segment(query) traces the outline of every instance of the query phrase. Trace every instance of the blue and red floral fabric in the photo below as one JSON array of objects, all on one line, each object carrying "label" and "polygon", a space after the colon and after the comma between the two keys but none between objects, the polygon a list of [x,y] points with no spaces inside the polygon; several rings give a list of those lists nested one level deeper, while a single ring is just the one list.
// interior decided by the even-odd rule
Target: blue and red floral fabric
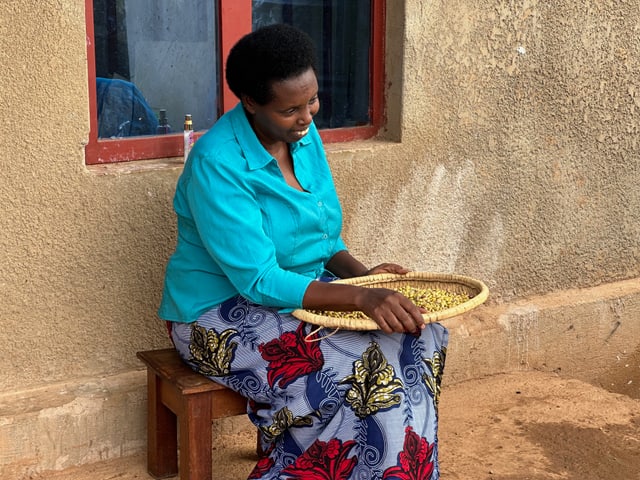
[{"label": "blue and red floral fabric", "polygon": [[439,478],[437,454],[437,408],[448,338],[448,331],[439,324],[431,324],[419,334],[385,334],[380,331],[364,332],[346,331],[314,333],[315,328],[277,310],[254,305],[238,295],[206,313],[193,324],[173,323],[172,338],[183,359],[197,371],[239,392],[248,398],[249,417],[260,430],[265,456],[261,458],[250,475],[249,479],[351,480],[434,480]]}]

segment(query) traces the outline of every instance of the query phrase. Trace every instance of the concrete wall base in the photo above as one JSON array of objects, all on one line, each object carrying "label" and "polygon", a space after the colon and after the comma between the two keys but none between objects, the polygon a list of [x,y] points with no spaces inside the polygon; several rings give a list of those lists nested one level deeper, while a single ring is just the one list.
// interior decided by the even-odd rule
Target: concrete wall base
[{"label": "concrete wall base", "polygon": [[[635,279],[587,289],[565,291],[544,296],[519,300],[508,304],[482,306],[462,316],[445,321],[451,335],[445,372],[445,385],[498,373],[534,369],[557,372],[563,376],[592,381],[623,365],[625,358],[640,349],[640,282]],[[142,369],[100,379],[81,379],[25,391],[0,394],[0,479],[26,479],[35,473],[136,454],[144,451],[146,443],[146,375]],[[235,417],[218,421],[214,426],[214,434],[253,428],[245,417]]]},{"label": "concrete wall base", "polygon": [[445,322],[451,335],[444,378],[446,382],[454,383],[493,374],[523,370],[538,370],[555,372],[564,376],[590,382],[624,365],[624,359],[636,353],[640,346],[640,278],[583,289],[567,290],[547,295],[522,299],[508,304],[480,307],[469,313]]}]

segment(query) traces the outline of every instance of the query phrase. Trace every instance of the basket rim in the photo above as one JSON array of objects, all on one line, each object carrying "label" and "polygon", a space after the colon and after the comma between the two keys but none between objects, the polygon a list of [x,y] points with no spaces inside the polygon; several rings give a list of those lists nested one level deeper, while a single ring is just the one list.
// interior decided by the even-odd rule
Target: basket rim
[{"label": "basket rim", "polygon": [[[423,280],[453,284],[457,284],[477,290],[476,294],[468,300],[458,305],[440,311],[423,314],[424,323],[438,322],[461,314],[469,311],[484,303],[488,299],[489,291],[485,283],[480,280],[467,276],[456,274],[433,272],[424,272],[412,271],[405,274],[399,274],[385,273],[337,280],[333,283],[348,284],[362,286],[374,286],[379,283],[398,282],[416,280]],[[292,315],[302,321],[322,327],[350,330],[376,330],[380,328],[375,321],[369,318],[359,319],[340,317],[331,317],[317,314],[305,309],[297,309],[292,312]]]}]

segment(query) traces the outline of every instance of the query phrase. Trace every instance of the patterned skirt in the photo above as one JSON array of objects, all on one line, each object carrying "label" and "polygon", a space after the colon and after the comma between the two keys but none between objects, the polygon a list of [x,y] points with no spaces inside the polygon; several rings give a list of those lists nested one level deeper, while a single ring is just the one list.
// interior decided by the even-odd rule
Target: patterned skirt
[{"label": "patterned skirt", "polygon": [[266,457],[260,458],[249,479],[360,480],[432,480],[439,479],[437,431],[437,407],[449,333],[442,325],[433,322],[418,334],[386,334],[381,331],[320,330],[278,310],[253,304],[239,295],[206,312],[194,324],[172,323],[172,339],[182,358],[195,370],[247,397],[249,418],[259,428]]}]

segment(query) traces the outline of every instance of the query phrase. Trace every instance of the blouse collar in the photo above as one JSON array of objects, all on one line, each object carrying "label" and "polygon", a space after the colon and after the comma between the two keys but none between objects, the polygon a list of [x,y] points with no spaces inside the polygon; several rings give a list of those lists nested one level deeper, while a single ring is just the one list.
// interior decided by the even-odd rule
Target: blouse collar
[{"label": "blouse collar", "polygon": [[[248,164],[249,170],[261,169],[274,159],[259,141],[258,138],[250,124],[241,102],[239,102],[230,112],[231,118],[231,122],[236,139]],[[290,144],[290,150],[293,155],[301,146],[309,145],[312,140],[308,134],[298,141]]]}]

